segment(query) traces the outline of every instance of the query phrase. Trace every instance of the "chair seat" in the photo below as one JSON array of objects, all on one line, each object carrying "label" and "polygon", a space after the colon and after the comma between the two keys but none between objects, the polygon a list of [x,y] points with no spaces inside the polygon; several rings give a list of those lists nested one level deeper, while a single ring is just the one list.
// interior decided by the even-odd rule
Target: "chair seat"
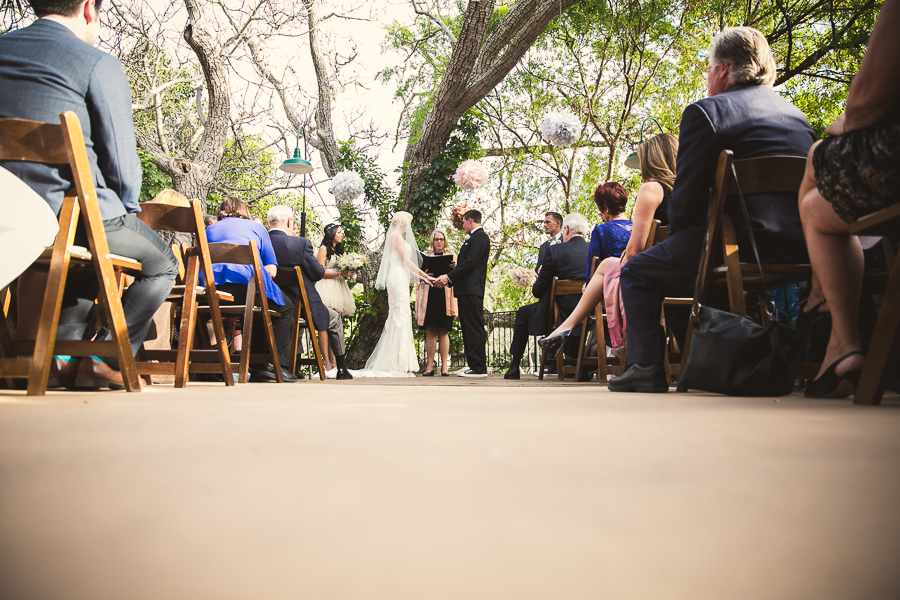
[{"label": "chair seat", "polygon": [[[92,267],[92,254],[88,249],[81,246],[70,246],[67,251],[71,258],[70,266],[76,267],[80,266],[87,267]],[[115,268],[134,271],[140,271],[143,265],[138,261],[124,256],[108,253],[107,257]],[[53,247],[44,250],[35,263],[49,266],[52,255]]]}]

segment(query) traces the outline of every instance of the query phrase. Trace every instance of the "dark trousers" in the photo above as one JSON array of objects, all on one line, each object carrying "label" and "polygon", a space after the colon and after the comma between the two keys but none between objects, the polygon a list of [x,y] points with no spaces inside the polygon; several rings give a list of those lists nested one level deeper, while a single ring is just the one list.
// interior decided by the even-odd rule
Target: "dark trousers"
[{"label": "dark trousers", "polygon": [[[627,262],[622,269],[620,279],[621,292],[626,315],[629,364],[663,364],[665,338],[660,322],[661,303],[666,296],[685,296],[684,288],[692,282],[697,274],[704,236],[705,227],[691,227],[670,235],[665,241],[639,254]],[[685,293],[692,295],[692,290]]]},{"label": "dark trousers", "polygon": [[[156,233],[131,213],[118,218],[104,221],[104,228],[111,253],[135,259],[142,263],[142,271],[125,291],[122,298],[124,314],[133,353],[140,348],[148,332],[154,313],[165,300],[171,290],[178,272],[178,265],[172,252]],[[93,331],[93,307],[99,291],[99,286],[94,273],[74,275],[68,278],[59,320],[57,339],[89,339]],[[98,334],[97,339],[108,339],[111,335],[105,326]],[[76,236],[76,243],[87,244],[81,229]],[[110,364],[117,368],[117,361],[109,359]]]},{"label": "dark trousers", "polygon": [[511,366],[518,366],[527,348],[529,333],[537,304],[532,304],[521,307],[517,310],[513,330],[513,336],[510,346],[511,362]]},{"label": "dark trousers", "polygon": [[[293,321],[293,303],[288,296],[283,294],[284,305],[280,305],[269,299],[268,306],[271,311],[278,311],[278,316],[272,315],[271,319],[276,348],[282,368],[289,372],[292,361],[291,350],[291,332]],[[257,354],[265,353],[267,349],[267,343],[263,322],[254,323],[250,352]],[[232,294],[235,299],[234,303],[243,304],[247,294],[248,285],[233,283],[216,284],[217,290]],[[242,352],[248,349],[242,348]]]},{"label": "dark trousers", "polygon": [[460,323],[463,336],[465,354],[469,369],[477,373],[486,373],[486,332],[484,327],[483,296],[465,295],[457,297]]}]

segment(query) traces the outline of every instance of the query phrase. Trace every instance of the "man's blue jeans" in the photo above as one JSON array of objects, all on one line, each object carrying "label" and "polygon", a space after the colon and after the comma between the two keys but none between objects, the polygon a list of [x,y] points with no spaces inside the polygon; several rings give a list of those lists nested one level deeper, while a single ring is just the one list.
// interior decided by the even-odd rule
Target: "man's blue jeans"
[{"label": "man's blue jeans", "polygon": [[[178,264],[172,252],[155,232],[131,213],[103,223],[111,253],[135,259],[142,263],[142,270],[124,293],[122,301],[131,346],[134,353],[140,348],[148,332],[153,315],[166,298],[171,290],[178,272]],[[68,278],[59,320],[57,339],[89,339],[93,331],[93,305],[100,289],[94,273],[73,275]],[[98,334],[97,339],[108,339],[111,335],[105,326]],[[76,238],[76,244],[88,245],[80,228]],[[112,366],[117,367],[115,360],[108,360]]]}]

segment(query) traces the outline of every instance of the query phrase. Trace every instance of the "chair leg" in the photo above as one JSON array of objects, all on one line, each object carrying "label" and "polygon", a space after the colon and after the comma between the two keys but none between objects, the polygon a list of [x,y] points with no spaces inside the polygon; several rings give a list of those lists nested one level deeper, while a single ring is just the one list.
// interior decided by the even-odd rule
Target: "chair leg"
[{"label": "chair leg", "polygon": [[877,405],[881,402],[891,370],[900,354],[900,286],[900,260],[895,260],[890,275],[880,311],[876,323],[875,332],[871,341],[854,399],[854,404]]},{"label": "chair leg", "polygon": [[176,357],[175,380],[175,388],[184,388],[189,378],[190,360],[190,353],[193,348],[194,334],[197,322],[197,309],[196,286],[198,280],[199,262],[197,256],[192,256],[188,262],[185,277],[185,289],[182,307],[181,331],[191,333],[181,337]]}]

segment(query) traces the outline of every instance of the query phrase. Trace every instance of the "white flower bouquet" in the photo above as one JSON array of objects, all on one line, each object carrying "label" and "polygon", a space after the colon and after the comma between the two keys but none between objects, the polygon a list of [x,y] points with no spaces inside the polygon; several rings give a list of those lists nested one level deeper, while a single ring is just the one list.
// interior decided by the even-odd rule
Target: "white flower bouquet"
[{"label": "white flower bouquet", "polygon": [[534,285],[537,278],[537,275],[533,269],[525,267],[518,267],[511,270],[509,273],[512,280],[517,286],[524,288],[528,288]]},{"label": "white flower bouquet", "polygon": [[342,272],[344,271],[359,270],[366,262],[366,256],[362,254],[353,252],[349,252],[337,256],[337,265]]}]

